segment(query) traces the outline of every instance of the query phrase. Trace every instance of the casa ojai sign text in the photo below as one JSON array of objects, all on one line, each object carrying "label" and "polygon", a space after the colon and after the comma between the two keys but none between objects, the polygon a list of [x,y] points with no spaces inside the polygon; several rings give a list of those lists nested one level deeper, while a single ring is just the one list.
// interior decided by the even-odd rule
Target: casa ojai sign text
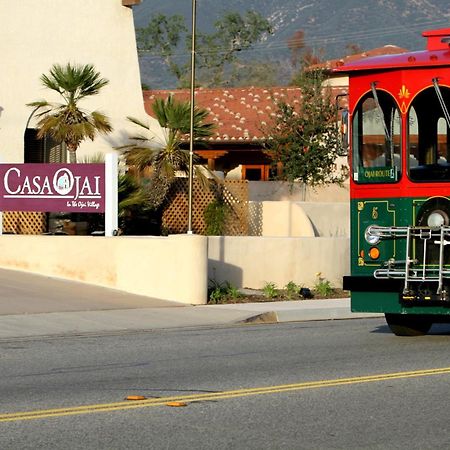
[{"label": "casa ojai sign text", "polygon": [[0,164],[0,211],[23,211],[100,213],[105,211],[105,164]]}]

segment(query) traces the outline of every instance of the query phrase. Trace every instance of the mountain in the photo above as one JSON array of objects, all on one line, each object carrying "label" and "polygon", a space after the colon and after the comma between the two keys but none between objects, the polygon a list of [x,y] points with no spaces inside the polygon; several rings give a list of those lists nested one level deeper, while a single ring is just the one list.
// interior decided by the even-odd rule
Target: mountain
[{"label": "mountain", "polygon": [[[284,68],[290,59],[286,41],[298,30],[305,31],[305,45],[324,54],[324,58],[334,58],[348,54],[347,45],[354,44],[365,50],[391,44],[413,50],[424,49],[425,41],[421,36],[421,32],[428,29],[450,27],[450,13],[447,0],[372,0],[364,2],[357,0],[228,0],[225,4],[216,0],[197,0],[197,30],[205,32],[213,30],[213,24],[227,12],[236,11],[242,14],[249,10],[257,11],[269,20],[275,33],[246,52],[244,58],[271,62]],[[151,0],[144,0],[134,10],[136,28],[145,27],[152,15],[160,13],[167,15],[180,14],[186,18],[186,22],[190,27],[192,2],[185,0],[166,0],[162,3]],[[159,59],[155,55],[141,57],[141,71],[143,82],[154,88],[174,88],[175,82],[165,71]],[[286,73],[280,76],[280,84],[287,82]]]}]

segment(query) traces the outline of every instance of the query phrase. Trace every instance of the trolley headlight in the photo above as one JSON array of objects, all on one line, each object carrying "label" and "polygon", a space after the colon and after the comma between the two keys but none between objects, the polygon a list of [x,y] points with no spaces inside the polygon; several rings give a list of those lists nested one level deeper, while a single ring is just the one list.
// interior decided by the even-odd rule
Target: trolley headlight
[{"label": "trolley headlight", "polygon": [[365,234],[365,241],[371,245],[376,245],[380,241],[380,237],[378,234],[374,233],[372,227],[370,226],[366,229]]},{"label": "trolley headlight", "polygon": [[431,228],[437,228],[441,227],[441,226],[449,223],[449,218],[447,214],[444,211],[440,210],[434,210],[436,211],[431,212],[427,219],[427,225]]}]

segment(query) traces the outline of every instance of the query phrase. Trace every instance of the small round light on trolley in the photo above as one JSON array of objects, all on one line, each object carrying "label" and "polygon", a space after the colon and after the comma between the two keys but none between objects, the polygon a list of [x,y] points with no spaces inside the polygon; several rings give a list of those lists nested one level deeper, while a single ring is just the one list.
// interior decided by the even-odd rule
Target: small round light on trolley
[{"label": "small round light on trolley", "polygon": [[380,256],[380,250],[376,247],[371,247],[369,250],[368,254],[371,259],[374,260],[378,259]]}]

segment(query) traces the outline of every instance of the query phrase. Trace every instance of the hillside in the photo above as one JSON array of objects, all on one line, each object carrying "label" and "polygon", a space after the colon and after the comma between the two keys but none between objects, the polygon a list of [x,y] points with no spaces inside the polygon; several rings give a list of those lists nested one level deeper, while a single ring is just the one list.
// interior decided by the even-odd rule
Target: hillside
[{"label": "hillside", "polygon": [[[450,13],[447,0],[372,0],[366,3],[359,0],[275,0],[227,0],[225,9],[224,3],[216,0],[197,0],[197,28],[202,31],[211,30],[214,22],[228,11],[237,11],[243,13],[249,9],[258,11],[270,20],[275,33],[264,42],[258,44],[250,51],[246,53],[245,58],[268,61],[285,66],[289,56],[286,41],[296,30],[304,30],[306,44],[316,50],[322,49],[326,58],[338,57],[348,53],[345,47],[349,44],[355,44],[365,50],[389,44],[393,44],[413,50],[421,49],[425,46],[421,34],[422,30],[449,26]],[[136,28],[145,26],[152,14],[162,13],[167,15],[180,14],[186,17],[189,25],[191,14],[191,2],[187,0],[167,0],[158,3],[150,0],[143,0],[142,4],[134,8]],[[174,82],[163,70],[160,62],[156,56],[141,57],[142,80],[153,88],[174,88]],[[287,82],[286,73],[280,75],[280,83]]]}]

